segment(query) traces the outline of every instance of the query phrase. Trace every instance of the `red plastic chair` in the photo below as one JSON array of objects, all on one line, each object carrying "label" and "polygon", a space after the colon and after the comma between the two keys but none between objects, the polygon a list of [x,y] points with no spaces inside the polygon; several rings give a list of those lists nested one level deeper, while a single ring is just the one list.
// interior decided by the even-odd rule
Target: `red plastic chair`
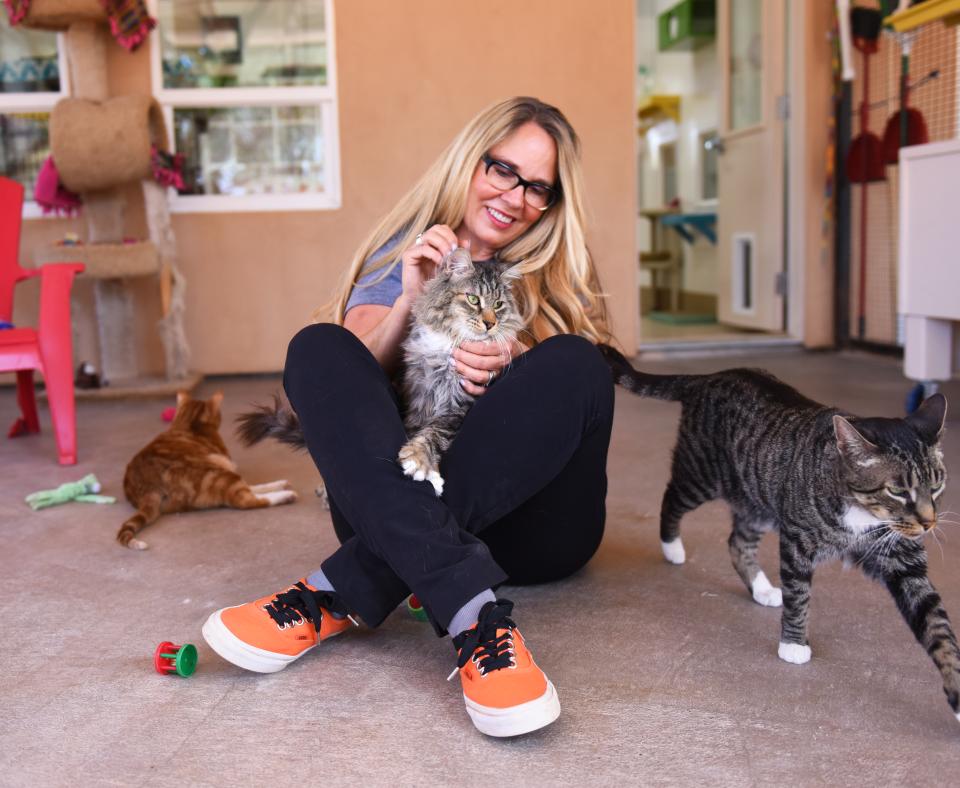
[{"label": "red plastic chair", "polygon": [[60,465],[76,464],[76,424],[73,379],[72,341],[70,311],[70,292],[74,276],[85,269],[80,263],[59,263],[45,265],[37,269],[22,269],[18,263],[19,242],[24,189],[19,183],[0,176],[0,321],[12,323],[14,285],[23,280],[37,276],[41,278],[39,328],[0,328],[0,371],[17,371],[17,399],[22,415],[11,427],[9,437],[40,431],[34,392],[33,371],[38,368],[43,373],[58,451]]}]

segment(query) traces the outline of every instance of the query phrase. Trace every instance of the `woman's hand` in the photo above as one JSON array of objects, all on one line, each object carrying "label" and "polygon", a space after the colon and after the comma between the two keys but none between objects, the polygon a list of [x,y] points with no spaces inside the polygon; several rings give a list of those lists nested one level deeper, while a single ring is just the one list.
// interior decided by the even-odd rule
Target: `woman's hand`
[{"label": "woman's hand", "polygon": [[452,356],[464,390],[475,396],[482,395],[486,390],[500,375],[512,360],[528,350],[526,346],[514,339],[509,345],[505,346],[493,341],[470,341],[464,342],[454,349]]},{"label": "woman's hand", "polygon": [[402,295],[410,302],[420,295],[426,282],[434,277],[438,266],[446,254],[460,244],[452,228],[438,224],[432,226],[419,235],[418,242],[404,251],[401,256],[402,266]]}]

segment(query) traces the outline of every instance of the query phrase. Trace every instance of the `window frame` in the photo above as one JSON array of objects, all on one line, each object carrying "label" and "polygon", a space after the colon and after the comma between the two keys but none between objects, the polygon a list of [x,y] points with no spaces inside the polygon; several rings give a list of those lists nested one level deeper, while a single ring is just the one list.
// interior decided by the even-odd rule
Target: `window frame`
[{"label": "window frame", "polygon": [[[45,92],[0,93],[0,114],[11,114],[45,112],[49,114],[60,100],[71,95],[70,77],[65,38],[62,33],[56,33],[57,45],[57,59],[60,88],[58,92],[43,91]],[[45,213],[39,204],[33,200],[24,200],[22,214],[22,219],[50,219],[57,218],[57,212]],[[11,30],[16,30],[16,26],[11,26]]]},{"label": "window frame", "polygon": [[[325,86],[204,87],[200,88],[164,88],[162,74],[162,46],[158,37],[151,40],[151,81],[153,93],[161,107],[169,138],[174,148],[173,118],[175,109],[204,108],[314,106],[319,107],[324,145],[324,160],[326,189],[322,192],[286,194],[228,195],[181,195],[171,189],[170,210],[176,213],[212,213],[334,210],[342,208],[340,167],[339,114],[336,66],[336,42],[333,0],[323,0],[327,56]],[[148,11],[159,20],[159,0],[148,0]],[[154,36],[160,36],[160,21]]]}]

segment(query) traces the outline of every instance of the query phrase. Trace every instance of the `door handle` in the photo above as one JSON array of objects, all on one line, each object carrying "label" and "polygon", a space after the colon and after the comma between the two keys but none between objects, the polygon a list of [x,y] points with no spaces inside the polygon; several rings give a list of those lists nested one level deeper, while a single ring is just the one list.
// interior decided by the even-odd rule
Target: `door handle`
[{"label": "door handle", "polygon": [[714,134],[703,141],[703,145],[706,150],[714,150],[721,156],[725,151],[725,146],[723,140],[719,134]]}]

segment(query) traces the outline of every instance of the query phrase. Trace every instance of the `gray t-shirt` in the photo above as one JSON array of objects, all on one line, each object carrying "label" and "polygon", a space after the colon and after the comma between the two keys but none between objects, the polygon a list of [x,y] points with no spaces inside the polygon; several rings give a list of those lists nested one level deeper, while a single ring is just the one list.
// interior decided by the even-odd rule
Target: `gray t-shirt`
[{"label": "gray t-shirt", "polygon": [[[385,277],[383,269],[370,273],[363,274],[352,289],[344,311],[344,315],[355,306],[370,304],[392,306],[402,292],[402,265],[398,259],[390,272]],[[375,252],[371,260],[394,249],[399,241],[400,235],[395,235]],[[369,258],[364,264],[365,269],[369,263]],[[380,282],[375,281],[383,276]]]},{"label": "gray t-shirt", "polygon": [[[384,269],[380,269],[375,272],[362,274],[356,285],[352,289],[345,308],[344,315],[355,306],[370,304],[392,306],[402,292],[402,263],[396,258],[396,263],[388,274],[384,275]],[[364,263],[365,269],[371,259],[375,259],[394,250],[400,239],[400,234],[394,236],[376,251],[373,256]],[[490,261],[474,261],[478,263],[485,263]]]}]

